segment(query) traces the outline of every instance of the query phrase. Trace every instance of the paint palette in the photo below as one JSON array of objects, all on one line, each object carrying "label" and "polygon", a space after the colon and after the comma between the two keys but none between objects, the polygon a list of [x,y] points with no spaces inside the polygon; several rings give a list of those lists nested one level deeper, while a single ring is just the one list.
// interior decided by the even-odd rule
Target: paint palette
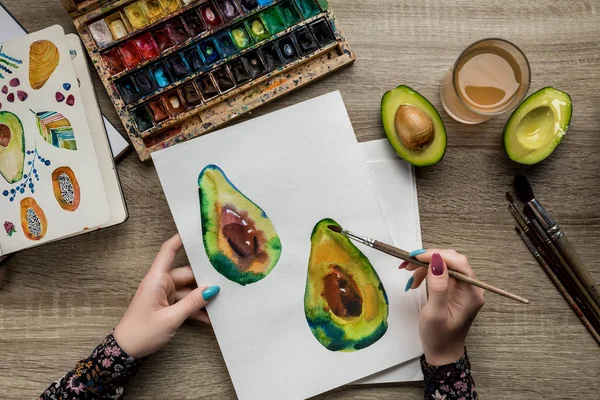
[{"label": "paint palette", "polygon": [[355,58],[339,27],[327,0],[147,0],[87,1],[61,0],[73,18],[78,31],[108,91],[141,160],[148,160],[152,152],[212,131],[239,116],[353,62]]}]

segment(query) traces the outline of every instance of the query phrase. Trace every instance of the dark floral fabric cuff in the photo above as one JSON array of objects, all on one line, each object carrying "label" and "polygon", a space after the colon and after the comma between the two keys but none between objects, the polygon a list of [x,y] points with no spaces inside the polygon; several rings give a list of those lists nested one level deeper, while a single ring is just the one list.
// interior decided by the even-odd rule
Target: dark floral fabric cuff
[{"label": "dark floral fabric cuff", "polygon": [[478,399],[474,381],[471,374],[471,367],[467,352],[465,347],[465,353],[460,359],[450,364],[439,366],[433,366],[427,363],[424,355],[421,356],[421,367],[424,375],[425,389],[425,399],[429,400],[433,399],[438,400],[467,400]]}]

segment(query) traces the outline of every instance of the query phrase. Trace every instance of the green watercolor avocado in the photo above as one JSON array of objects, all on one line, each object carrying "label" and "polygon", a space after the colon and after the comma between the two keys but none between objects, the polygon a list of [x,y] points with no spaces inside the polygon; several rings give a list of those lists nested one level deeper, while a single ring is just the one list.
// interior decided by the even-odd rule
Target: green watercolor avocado
[{"label": "green watercolor avocado", "polygon": [[281,242],[273,224],[264,211],[235,187],[220,168],[215,165],[207,165],[200,174],[198,179],[203,241],[206,253],[213,267],[226,278],[243,286],[257,282],[266,277],[273,269],[279,260],[282,250]]},{"label": "green watercolor avocado", "polygon": [[316,224],[311,234],[311,248],[304,301],[306,319],[313,335],[321,345],[331,351],[352,352],[368,347],[378,341],[387,332],[389,308],[387,294],[377,273],[366,256],[346,237],[329,229],[329,225],[340,226],[333,219],[323,219]]},{"label": "green watercolor avocado", "polygon": [[568,130],[572,114],[572,101],[568,94],[551,87],[546,87],[534,93],[527,98],[517,107],[508,120],[504,130],[503,138],[505,151],[511,160],[521,164],[531,165],[541,162],[549,156],[560,143]]},{"label": "green watercolor avocado", "polygon": [[23,175],[25,156],[25,142],[23,125],[18,117],[13,113],[5,111],[0,111],[0,173],[9,184],[17,182],[21,180]]},{"label": "green watercolor avocado", "polygon": [[[445,127],[438,111],[427,99],[411,88],[402,85],[385,93],[381,103],[381,115],[384,131],[390,143],[398,155],[411,164],[418,167],[425,167],[434,165],[440,162],[445,155],[447,140]],[[404,132],[399,132],[397,128],[400,123]]]}]

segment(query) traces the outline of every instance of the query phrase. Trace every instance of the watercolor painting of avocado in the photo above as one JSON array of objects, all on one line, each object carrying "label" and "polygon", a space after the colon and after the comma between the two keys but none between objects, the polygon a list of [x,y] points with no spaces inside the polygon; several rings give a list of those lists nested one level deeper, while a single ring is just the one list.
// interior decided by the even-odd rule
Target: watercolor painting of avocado
[{"label": "watercolor painting of avocado", "polygon": [[249,199],[230,181],[222,170],[217,165],[208,165],[201,172],[198,179],[200,206],[202,225],[202,234],[206,253],[211,263],[217,271],[228,279],[243,286],[257,282],[266,277],[273,269],[279,260],[282,250],[281,242],[273,224],[261,208]]},{"label": "watercolor painting of avocado", "polygon": [[311,237],[311,247],[304,300],[306,319],[314,337],[326,348],[331,351],[351,352],[363,349],[373,344],[383,337],[388,327],[389,304],[387,294],[379,277],[368,258],[346,237],[330,230],[329,225],[340,226],[336,221],[328,218],[318,222],[314,228]]}]

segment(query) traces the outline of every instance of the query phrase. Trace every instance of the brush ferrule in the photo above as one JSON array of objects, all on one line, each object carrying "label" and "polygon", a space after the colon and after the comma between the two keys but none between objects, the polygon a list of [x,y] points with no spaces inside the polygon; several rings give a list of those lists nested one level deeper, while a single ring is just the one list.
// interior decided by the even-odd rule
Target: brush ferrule
[{"label": "brush ferrule", "polygon": [[522,233],[520,233],[520,235],[522,239],[531,252],[536,258],[541,256],[538,250],[526,234]]},{"label": "brush ferrule", "polygon": [[560,230],[560,229],[554,220],[550,216],[542,205],[535,199],[533,199],[528,203],[536,218],[539,222],[543,229],[549,233],[552,229]]},{"label": "brush ferrule", "polygon": [[374,239],[357,235],[349,231],[343,229],[342,234],[344,235],[351,239],[356,241],[367,246],[372,247],[374,246]]},{"label": "brush ferrule", "polygon": [[550,240],[554,242],[564,236],[564,234],[558,225],[555,224],[555,225],[547,230],[548,235],[550,236]]}]

